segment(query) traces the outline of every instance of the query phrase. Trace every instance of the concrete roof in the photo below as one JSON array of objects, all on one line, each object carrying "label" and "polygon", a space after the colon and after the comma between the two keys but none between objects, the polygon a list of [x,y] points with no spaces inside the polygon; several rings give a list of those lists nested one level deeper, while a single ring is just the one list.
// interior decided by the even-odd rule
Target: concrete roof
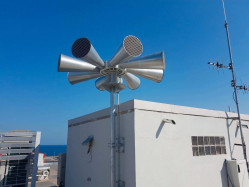
[{"label": "concrete roof", "polygon": [[[237,113],[228,112],[220,111],[205,109],[190,107],[175,105],[161,103],[139,100],[134,99],[120,104],[120,112],[122,113],[131,111],[135,109],[140,110],[151,111],[156,112],[169,113],[185,115],[190,115],[207,117],[224,118],[233,117],[237,117]],[[74,124],[88,122],[86,121],[100,120],[98,119],[109,117],[109,108],[105,108],[107,109],[100,110],[80,117],[72,119],[68,121],[69,126]],[[245,114],[241,115],[242,120],[247,121],[249,121],[249,115]]]}]

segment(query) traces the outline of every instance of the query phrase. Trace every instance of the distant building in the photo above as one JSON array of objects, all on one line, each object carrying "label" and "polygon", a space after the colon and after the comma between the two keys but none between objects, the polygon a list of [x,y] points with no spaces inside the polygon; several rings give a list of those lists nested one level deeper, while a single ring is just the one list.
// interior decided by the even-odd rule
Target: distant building
[{"label": "distant building", "polygon": [[[123,138],[124,146],[124,150],[119,153],[120,159],[120,180],[127,187],[210,187],[227,187],[229,180],[233,182],[235,186],[245,186],[249,185],[246,164],[244,160],[238,123],[234,118],[237,114],[233,113],[180,106],[137,100],[132,100],[127,102],[120,104],[120,137]],[[84,116],[69,120],[66,169],[66,187],[106,187],[110,186],[110,149],[108,145],[110,141],[109,114],[109,109],[105,109]],[[249,146],[249,115],[241,115],[245,140]],[[92,145],[85,143],[91,141],[88,137],[94,137]],[[249,156],[249,147],[246,154]],[[225,160],[228,160],[227,165]]]},{"label": "distant building", "polygon": [[13,131],[5,132],[0,131],[0,187],[13,187],[15,186],[20,187],[24,187],[28,186],[28,181],[31,177],[31,187],[35,187],[36,183],[36,179],[38,159],[39,147],[40,144],[41,132],[34,132],[23,130],[17,130]]}]

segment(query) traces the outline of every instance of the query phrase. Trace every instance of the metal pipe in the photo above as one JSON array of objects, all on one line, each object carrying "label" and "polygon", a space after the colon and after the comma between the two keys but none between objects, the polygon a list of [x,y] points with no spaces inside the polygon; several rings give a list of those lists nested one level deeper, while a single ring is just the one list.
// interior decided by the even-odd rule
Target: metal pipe
[{"label": "metal pipe", "polygon": [[235,102],[236,104],[238,117],[240,130],[241,139],[243,150],[244,159],[246,160],[247,168],[248,172],[249,170],[249,169],[247,157],[246,150],[246,146],[243,133],[241,121],[239,106],[238,99],[237,89],[236,78],[234,69],[233,64],[232,54],[230,41],[229,34],[228,26],[227,22],[226,13],[225,9],[224,0],[222,0],[223,7],[225,20],[225,25],[227,38],[229,54],[230,59],[230,63],[229,65],[232,72],[232,76],[233,80],[232,85],[234,88],[235,98]]},{"label": "metal pipe", "polygon": [[[117,137],[118,141],[120,141],[120,123],[119,108],[119,92],[117,92],[117,93],[116,97],[117,96],[116,111],[116,129]],[[120,175],[120,152],[118,152],[117,157],[117,182],[119,182],[121,180]],[[117,142],[119,143],[121,142]],[[118,149],[120,149],[119,147]]]},{"label": "metal pipe", "polygon": [[111,141],[111,169],[111,187],[115,187],[115,127],[114,129],[115,125],[115,88],[113,87],[111,88],[110,97],[110,125]]}]

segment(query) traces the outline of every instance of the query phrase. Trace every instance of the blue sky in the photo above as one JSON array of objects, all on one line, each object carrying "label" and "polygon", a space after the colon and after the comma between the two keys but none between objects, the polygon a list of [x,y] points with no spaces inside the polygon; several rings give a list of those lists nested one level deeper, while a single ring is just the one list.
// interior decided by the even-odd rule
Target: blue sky
[{"label": "blue sky", "polygon": [[[67,1],[63,0],[23,1],[0,1],[0,4],[0,98],[0,130],[26,129],[42,131],[42,144],[66,144],[67,138],[67,120],[79,116],[104,108],[109,106],[109,92],[100,92],[95,88],[94,80],[72,86],[67,80],[67,73],[57,73],[57,61],[60,53],[71,56],[71,46],[77,38],[88,37],[103,60],[109,60],[113,55],[126,35],[135,35],[141,40],[144,47],[143,55],[161,51],[165,51],[166,57],[166,67],[164,79],[160,84],[143,79],[140,88],[134,91],[127,89],[121,92],[120,97],[121,102],[133,99],[133,98],[158,102],[227,111],[229,105],[235,110],[230,84],[231,74],[228,70],[221,70],[219,74],[207,65],[209,59],[217,58],[225,63],[229,63],[228,53],[224,25],[224,19],[221,0],[145,0],[107,1],[93,0],[89,1],[75,0]],[[249,23],[249,0],[225,0],[226,4],[233,56],[238,80],[249,84]],[[249,96],[239,93],[241,112],[249,114]]]}]

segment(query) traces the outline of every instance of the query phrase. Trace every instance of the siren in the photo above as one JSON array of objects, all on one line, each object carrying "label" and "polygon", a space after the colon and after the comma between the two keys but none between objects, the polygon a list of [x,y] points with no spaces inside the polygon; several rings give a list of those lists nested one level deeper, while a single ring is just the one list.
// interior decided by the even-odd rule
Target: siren
[{"label": "siren", "polygon": [[165,61],[164,52],[160,52],[158,53],[153,54],[146,56],[137,58],[129,60],[120,64],[119,67],[124,68],[130,68],[147,69],[165,69]]},{"label": "siren", "polygon": [[123,75],[124,78],[129,88],[133,90],[137,89],[140,85],[140,79],[134,75],[130,73],[127,73]]},{"label": "siren", "polygon": [[164,72],[164,70],[160,69],[140,69],[132,68],[128,68],[125,70],[129,73],[135,74],[136,75],[153,81],[158,82],[158,83],[162,81]]},{"label": "siren", "polygon": [[122,44],[109,63],[109,66],[112,67],[123,62],[128,60],[134,57],[140,56],[143,50],[143,47],[140,41],[137,37],[130,35],[128,36],[126,36]]},{"label": "siren", "polygon": [[86,81],[88,80],[97,78],[103,76],[98,72],[69,72],[68,75],[68,79],[71,84],[74,84]]},{"label": "siren", "polygon": [[[136,76],[138,76],[157,82],[161,82],[163,78],[165,66],[165,59],[163,52],[133,59],[133,57],[137,57],[143,52],[143,47],[139,39],[132,35],[125,37],[121,46],[111,60],[104,63],[90,42],[87,38],[81,38],[75,41],[72,47],[72,53],[76,59],[62,55],[59,57],[58,71],[68,71],[68,79],[71,84],[74,84],[97,78],[95,82],[96,88],[102,91],[106,90],[106,91],[110,92],[110,145],[115,145],[117,139],[116,134],[115,125],[116,117],[119,118],[119,108],[118,110],[119,103],[115,104],[115,103],[120,101],[114,96],[127,87],[123,83],[123,78],[124,78],[129,88],[133,90],[138,88],[140,85],[140,79]],[[116,150],[115,146],[111,146],[110,158],[111,166],[110,170],[111,172],[110,176],[111,181],[110,186],[112,187],[116,186],[116,165],[115,167]]]},{"label": "siren", "polygon": [[73,58],[62,54],[60,54],[58,62],[58,72],[77,72],[88,71],[97,72],[100,70],[97,67],[84,61],[76,59]]},{"label": "siren", "polygon": [[92,64],[93,65],[97,66],[101,68],[103,68],[105,65],[103,61],[100,57],[95,49],[92,45],[90,41],[86,38],[79,38],[73,43],[72,48],[72,54],[77,58],[79,58],[88,62]]}]

